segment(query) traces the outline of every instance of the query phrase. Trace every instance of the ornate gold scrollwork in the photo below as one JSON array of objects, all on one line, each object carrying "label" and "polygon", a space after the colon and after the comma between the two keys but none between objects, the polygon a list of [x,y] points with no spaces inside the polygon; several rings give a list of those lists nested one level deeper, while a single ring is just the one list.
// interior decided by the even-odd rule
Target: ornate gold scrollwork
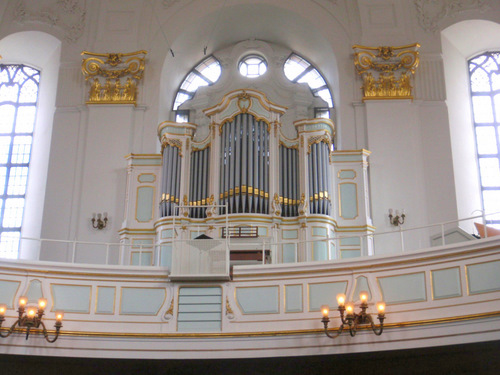
[{"label": "ornate gold scrollwork", "polygon": [[413,99],[412,93],[411,78],[419,64],[419,55],[418,50],[420,45],[417,43],[399,47],[390,47],[386,46],[376,47],[370,47],[354,45],[354,64],[359,75],[361,75],[363,80],[363,100],[376,99]]},{"label": "ornate gold scrollwork", "polygon": [[165,136],[163,136],[161,140],[162,148],[162,149],[168,145],[172,146],[173,147],[177,147],[179,150],[179,156],[182,157],[183,157],[182,150],[182,141],[181,141],[177,139],[172,139],[168,138]]},{"label": "ornate gold scrollwork", "polygon": [[329,135],[327,134],[323,134],[325,135],[322,135],[311,137],[308,139],[308,149],[307,154],[310,154],[312,145],[315,144],[322,142],[326,143],[329,147],[330,150],[331,148],[331,140]]},{"label": "ornate gold scrollwork", "polygon": [[84,57],[82,61],[82,72],[90,86],[89,96],[87,104],[137,104],[137,85],[142,78],[144,73],[146,51],[142,50],[137,52],[127,53],[111,53],[101,54],[84,51],[80,54]]}]

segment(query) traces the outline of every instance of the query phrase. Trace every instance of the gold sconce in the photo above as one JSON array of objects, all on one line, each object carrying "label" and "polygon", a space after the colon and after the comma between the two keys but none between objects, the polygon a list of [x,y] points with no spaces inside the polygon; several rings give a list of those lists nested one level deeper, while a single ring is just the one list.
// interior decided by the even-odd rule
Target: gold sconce
[{"label": "gold sconce", "polygon": [[385,303],[381,302],[377,303],[377,307],[378,313],[377,318],[380,324],[378,328],[376,327],[372,317],[369,313],[366,312],[368,305],[368,292],[362,291],[360,295],[361,304],[360,305],[361,310],[358,314],[354,312],[354,305],[352,302],[346,303],[346,298],[345,294],[337,294],[338,309],[341,320],[341,324],[334,335],[329,332],[328,327],[330,321],[329,314],[329,306],[325,305],[321,307],[323,317],[321,321],[324,325],[324,331],[327,336],[333,339],[339,336],[343,331],[345,325],[347,325],[351,336],[354,337],[359,327],[365,325],[369,325],[374,333],[379,337],[383,331],[383,324],[385,317]]},{"label": "gold sconce", "polygon": [[82,63],[82,72],[86,80],[90,85],[90,89],[87,104],[137,104],[137,85],[144,75],[146,51],[142,50],[137,52],[127,53],[95,53],[84,51],[80,54],[84,56]]},{"label": "gold sconce", "polygon": [[26,296],[19,297],[18,318],[5,334],[1,331],[1,326],[5,319],[5,314],[8,307],[4,304],[0,304],[0,335],[3,339],[9,336],[16,330],[16,326],[26,330],[26,341],[33,327],[39,331],[40,325],[42,328],[42,332],[47,342],[52,343],[58,339],[64,314],[63,312],[56,312],[56,322],[54,326],[56,330],[55,336],[50,340],[45,324],[42,320],[47,303],[47,300],[43,298],[38,299],[38,307],[31,306],[27,306],[28,300]]},{"label": "gold sconce", "polygon": [[92,228],[101,230],[105,228],[107,224],[108,220],[107,216],[107,212],[102,213],[104,214],[98,213],[97,216],[94,212],[91,220],[92,224]]},{"label": "gold sconce", "polygon": [[393,209],[389,209],[389,217],[390,223],[394,226],[399,226],[404,224],[406,215],[404,209],[402,211],[400,215],[400,213],[397,209],[395,212],[395,216],[393,216]]}]

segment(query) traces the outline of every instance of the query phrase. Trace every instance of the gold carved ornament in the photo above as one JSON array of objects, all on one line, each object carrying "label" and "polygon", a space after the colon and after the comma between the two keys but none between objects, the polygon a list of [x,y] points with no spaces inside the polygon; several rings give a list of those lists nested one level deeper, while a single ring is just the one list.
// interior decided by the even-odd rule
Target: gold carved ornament
[{"label": "gold carved ornament", "polygon": [[331,147],[331,141],[330,136],[326,133],[323,135],[322,135],[311,137],[308,140],[308,147],[307,154],[310,154],[311,152],[311,147],[314,143],[315,144],[323,142],[327,144],[330,151]]},{"label": "gold carved ornament", "polygon": [[398,47],[380,46],[382,47],[370,47],[354,45],[354,64],[357,71],[363,80],[363,100],[378,99],[413,99],[412,93],[411,78],[414,75],[419,63],[419,43]]},{"label": "gold carved ornament", "polygon": [[101,54],[84,51],[80,54],[84,57],[82,61],[82,72],[90,86],[89,96],[86,104],[137,104],[137,85],[143,76],[145,67],[145,59],[146,51],[142,50],[137,52],[127,53],[109,53]]},{"label": "gold carved ornament", "polygon": [[177,147],[179,151],[178,152],[180,157],[183,157],[182,150],[182,141],[181,141],[177,139],[170,139],[165,136],[163,136],[161,140],[162,148],[162,149],[169,145],[173,147]]}]

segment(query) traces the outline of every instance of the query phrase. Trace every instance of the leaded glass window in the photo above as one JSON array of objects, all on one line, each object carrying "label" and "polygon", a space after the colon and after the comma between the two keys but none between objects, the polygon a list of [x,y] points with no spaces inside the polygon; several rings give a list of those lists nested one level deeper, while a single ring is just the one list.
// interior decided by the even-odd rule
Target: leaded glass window
[{"label": "leaded glass window", "polygon": [[40,75],[39,71],[24,65],[6,65],[0,64],[0,258],[17,258],[18,254],[22,222],[25,204],[25,199],[33,137],[33,133],[37,109],[38,94]]},{"label": "leaded glass window", "polygon": [[[500,52],[488,52],[469,60],[470,82],[474,125],[476,140],[483,208],[487,213],[500,212]],[[487,223],[500,229],[500,214],[487,217]]]}]

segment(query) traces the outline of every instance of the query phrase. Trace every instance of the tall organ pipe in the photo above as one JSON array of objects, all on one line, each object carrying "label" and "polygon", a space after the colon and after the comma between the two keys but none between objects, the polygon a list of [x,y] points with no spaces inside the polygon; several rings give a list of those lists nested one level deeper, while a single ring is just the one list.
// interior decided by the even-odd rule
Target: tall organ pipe
[{"label": "tall organ pipe", "polygon": [[227,197],[226,201],[230,208],[229,213],[239,213],[243,212],[254,213],[268,213],[269,199],[265,197],[269,192],[269,134],[266,123],[257,120],[250,114],[239,114],[230,122],[223,125],[223,130],[221,146],[221,152],[225,155],[220,160],[221,175],[220,186],[222,197]]},{"label": "tall organ pipe", "polygon": [[180,186],[180,167],[181,159],[179,155],[179,148],[167,144],[163,150],[163,161],[162,198],[160,208],[160,213],[162,217],[174,215],[174,207],[178,198]]}]

